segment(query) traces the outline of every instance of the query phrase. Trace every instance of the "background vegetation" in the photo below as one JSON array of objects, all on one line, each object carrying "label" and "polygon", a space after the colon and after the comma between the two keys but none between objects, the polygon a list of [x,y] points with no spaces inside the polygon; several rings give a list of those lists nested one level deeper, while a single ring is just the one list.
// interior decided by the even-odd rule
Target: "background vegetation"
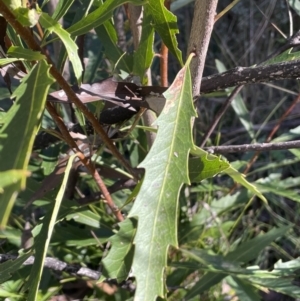
[{"label": "background vegetation", "polygon": [[[240,87],[229,102],[233,87],[241,85],[239,81],[229,88],[215,86],[213,92],[200,95],[195,86],[200,81],[205,56],[204,80],[209,81],[208,76],[230,70],[224,77],[225,82],[242,70],[238,66],[255,68],[264,61],[266,67],[280,63],[283,70],[288,62],[295,70],[299,69],[297,38],[292,44],[289,39],[299,28],[300,0],[230,1],[202,0],[202,7],[216,7],[217,14],[209,14],[197,21],[193,14],[199,12],[194,1],[131,0],[34,2],[25,4],[20,1],[0,0],[0,33],[2,85],[0,89],[0,299],[7,300],[294,300],[300,299],[299,276],[299,149],[285,146],[275,152],[275,143],[297,141],[299,134],[298,116],[299,90],[297,76],[288,75],[279,81],[273,81],[272,72],[260,83],[251,83]],[[151,87],[143,98],[153,108],[150,92],[163,92],[157,86],[170,87],[158,101],[167,101],[157,120],[151,110],[141,109],[111,122],[97,122],[106,116],[109,121],[116,115],[106,103],[117,95],[111,86],[96,91],[96,98],[105,100],[85,104],[87,95],[78,90],[77,97],[69,85],[94,84],[114,75],[114,82],[130,81]],[[268,142],[272,150],[224,153],[213,146],[251,145]],[[58,89],[63,89],[74,105],[50,102],[49,92],[59,98]],[[205,34],[209,49],[193,37]],[[125,91],[131,96],[135,94],[128,82]],[[192,21],[207,26],[192,28]],[[91,85],[86,92],[98,86]],[[208,26],[213,23],[213,32]],[[199,69],[200,77],[194,74]]]}]

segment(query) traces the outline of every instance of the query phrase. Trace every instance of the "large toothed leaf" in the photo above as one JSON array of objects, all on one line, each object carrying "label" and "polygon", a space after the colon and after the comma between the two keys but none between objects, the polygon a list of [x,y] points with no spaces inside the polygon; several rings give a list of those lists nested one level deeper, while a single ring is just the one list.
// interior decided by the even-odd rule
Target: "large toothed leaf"
[{"label": "large toothed leaf", "polygon": [[44,108],[49,88],[53,81],[49,74],[49,65],[43,60],[39,62],[23,80],[21,84],[14,93],[16,97],[15,103],[5,117],[4,124],[0,132],[0,171],[3,172],[13,171],[19,173],[11,179],[11,183],[5,186],[3,193],[0,193],[0,228],[5,227],[13,205],[19,191],[25,188],[27,173],[23,171],[27,171],[30,154],[34,140]]},{"label": "large toothed leaf", "polygon": [[164,4],[165,0],[148,0],[147,8],[152,16],[153,22],[153,26],[160,36],[165,44],[173,55],[174,55],[182,65],[182,58],[181,51],[178,49],[176,35],[179,31],[177,27],[177,20],[176,16],[167,9]]},{"label": "large toothed leaf", "polygon": [[170,88],[164,93],[166,103],[163,111],[157,120],[158,130],[156,139],[148,155],[141,165],[145,170],[145,176],[138,196],[129,215],[138,219],[138,227],[134,242],[135,246],[135,251],[133,263],[133,272],[137,281],[137,287],[134,300],[141,300],[154,301],[158,296],[165,297],[164,271],[167,261],[167,252],[170,245],[177,246],[177,210],[178,196],[183,183],[189,183],[188,170],[188,158],[190,149],[192,145],[191,118],[196,115],[192,100],[191,81],[189,67],[191,56],[188,61],[178,74]]}]

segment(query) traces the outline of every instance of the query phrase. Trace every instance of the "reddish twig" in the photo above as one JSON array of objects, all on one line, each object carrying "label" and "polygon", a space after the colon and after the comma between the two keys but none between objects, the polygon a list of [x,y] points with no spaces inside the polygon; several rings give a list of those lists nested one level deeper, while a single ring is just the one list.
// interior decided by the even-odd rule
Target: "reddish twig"
[{"label": "reddish twig", "polygon": [[55,122],[59,129],[63,137],[68,145],[73,149],[74,149],[79,152],[80,151],[77,145],[74,140],[71,136],[63,121],[52,104],[50,102],[46,102],[46,108],[49,113]]},{"label": "reddish twig", "polygon": [[91,163],[92,162],[88,162],[84,155],[80,152],[81,153],[77,153],[77,155],[85,165],[88,169],[91,175],[92,175],[101,191],[107,204],[112,211],[116,218],[120,222],[124,220],[124,218],[121,212],[117,206],[115,205],[107,188],[98,172]]},{"label": "reddish twig", "polygon": [[[168,87],[168,49],[166,45],[162,42],[161,46],[160,55],[160,68],[161,82],[161,86],[166,87]],[[170,10],[170,4],[171,6],[170,0],[165,0],[164,4],[167,9]]]},{"label": "reddish twig", "polygon": [[160,55],[160,68],[161,82],[161,86],[166,87],[168,87],[168,49],[166,45],[162,42],[161,46]]},{"label": "reddish twig", "polygon": [[[160,58],[160,77],[161,79],[160,83],[162,87],[168,87],[169,83],[168,78],[168,60],[169,52],[168,48],[163,41],[162,43],[161,41]],[[165,0],[165,5],[166,9],[170,10],[171,2],[170,0]]]}]

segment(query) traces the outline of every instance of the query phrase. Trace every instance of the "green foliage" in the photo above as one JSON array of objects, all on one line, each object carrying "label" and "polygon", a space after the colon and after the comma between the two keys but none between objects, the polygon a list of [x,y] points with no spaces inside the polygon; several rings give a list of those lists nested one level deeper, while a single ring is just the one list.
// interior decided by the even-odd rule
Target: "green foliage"
[{"label": "green foliage", "polygon": [[[8,92],[0,87],[0,239],[1,253],[10,255],[5,263],[0,253],[0,297],[12,300],[49,300],[55,296],[65,294],[66,284],[74,284],[80,267],[85,271],[92,271],[94,276],[84,274],[82,283],[89,281],[89,290],[84,291],[82,299],[151,301],[160,300],[224,300],[230,298],[241,300],[261,300],[261,291],[271,290],[296,298],[300,295],[297,283],[300,263],[296,249],[300,242],[295,227],[299,210],[299,162],[300,154],[298,150],[280,151],[261,156],[247,178],[240,170],[252,160],[249,155],[217,156],[196,146],[219,108],[219,100],[202,97],[197,104],[191,95],[193,82],[189,66],[195,54],[190,55],[184,65],[181,52],[186,53],[188,37],[182,37],[191,29],[183,27],[187,16],[193,11],[189,1],[175,0],[171,7],[188,7],[177,16],[165,7],[164,0],[113,0],[83,1],[80,5],[75,1],[60,0],[51,16],[45,5],[28,7],[21,1],[4,1],[7,6],[22,26],[32,28],[26,37],[8,17],[7,37],[12,44],[0,60],[1,72],[5,77],[8,88],[13,90],[12,101]],[[121,77],[128,76],[127,81],[144,84],[160,79],[156,57],[162,41],[174,57],[169,58],[169,76],[174,80],[161,97],[154,92],[164,90],[151,87],[142,104],[159,114],[154,124],[149,124],[146,117],[141,121],[134,117],[109,126],[101,124],[113,146],[132,167],[125,170],[109,146],[89,128],[90,121],[79,108],[75,108],[80,125],[67,127],[73,133],[70,137],[55,124],[59,118],[66,124],[74,119],[72,106],[57,103],[46,106],[49,90],[58,90],[61,83],[56,74],[65,69],[70,72],[69,84],[94,83],[116,73]],[[215,136],[208,144],[218,143],[229,144],[236,139],[239,144],[265,140],[264,126],[273,115],[277,118],[284,98],[263,109],[248,102],[242,92],[232,102],[230,115],[223,119]],[[210,67],[215,63],[217,72],[225,71],[232,62],[227,60],[227,50],[215,35],[208,57]],[[141,6],[140,41],[138,46],[133,45],[128,5]],[[96,116],[113,112],[107,100],[100,104],[88,103],[87,108]],[[297,127],[277,133],[276,141],[286,141],[299,138],[300,131]],[[269,60],[265,64],[297,60],[300,53],[288,51]],[[139,101],[139,89],[131,91],[132,83],[126,83],[120,90],[128,93],[124,100]],[[44,268],[47,257],[69,264],[68,268],[58,271],[57,267]],[[19,82],[13,81],[12,88],[7,78],[23,72],[28,74]],[[32,37],[41,46],[33,49],[26,43]],[[224,60],[216,60],[215,49],[223,49]],[[261,120],[257,113],[270,108],[271,112]],[[100,95],[115,96],[108,85]],[[35,257],[34,264],[27,266],[23,264],[31,255]],[[289,1],[291,6],[298,12],[298,1]],[[241,124],[244,135],[234,133]],[[225,285],[229,286],[231,292],[221,293]],[[84,90],[79,96],[84,97],[90,91]],[[44,146],[44,134],[50,142]],[[103,188],[108,187],[112,200]],[[67,57],[73,67],[68,69]],[[106,282],[113,283],[115,287],[108,287]],[[55,54],[51,46],[60,50]],[[261,127],[257,130],[256,123],[262,123]],[[255,95],[264,92],[262,87]],[[51,56],[53,68],[48,63]],[[150,69],[152,78],[146,75]],[[223,95],[231,93],[229,88]],[[91,92],[97,95],[97,89]]]},{"label": "green foliage", "polygon": [[103,273],[101,279],[102,281],[108,278],[116,279],[120,282],[125,280],[128,276],[132,264],[133,254],[133,240],[136,232],[137,222],[133,219],[128,218],[123,222],[119,225],[120,229],[115,235],[110,238],[110,241],[112,245],[109,254],[103,259],[102,263]]},{"label": "green foliage", "polygon": [[152,22],[152,15],[148,5],[146,6],[144,12],[142,30],[140,42],[137,50],[135,54],[135,58],[133,68],[133,72],[141,78],[143,79],[145,75],[145,70],[150,68],[154,55],[153,47],[152,46],[154,42],[154,30]]},{"label": "green foliage", "polygon": [[146,2],[142,0],[109,0],[107,1],[106,1],[98,8],[69,28],[68,27],[68,31],[72,36],[76,36],[81,35],[86,33],[90,30],[94,28],[99,26],[112,17],[112,14],[115,9],[123,4],[128,2],[131,3],[138,5],[142,5]]},{"label": "green foliage", "polygon": [[[29,161],[29,155],[33,145],[34,140],[34,136],[39,126],[44,108],[47,94],[50,86],[54,81],[49,75],[49,67],[47,63],[42,60],[35,66],[27,77],[23,79],[22,83],[14,93],[13,97],[16,97],[16,102],[6,115],[3,126],[0,132],[0,148],[1,172],[6,172],[18,169],[27,170]],[[9,216],[18,192],[25,188],[26,179],[27,173],[23,171],[18,177],[12,177],[10,183],[6,185],[6,189],[0,195],[1,208],[0,213],[0,227],[2,228],[6,226]],[[37,79],[43,78],[42,83]]]},{"label": "green foliage", "polygon": [[44,29],[48,30],[50,33],[54,32],[60,39],[63,43],[66,48],[67,53],[70,60],[72,64],[76,78],[79,84],[80,82],[81,84],[82,69],[83,70],[81,62],[77,53],[78,48],[76,44],[71,38],[67,31],[64,30],[59,23],[51,18],[48,14],[44,13],[42,13],[39,20]]},{"label": "green foliage", "polygon": [[181,65],[182,63],[183,65],[181,53],[177,46],[176,34],[178,33],[177,20],[175,16],[169,11],[168,11],[164,5],[164,0],[148,0],[146,6],[146,10],[149,10],[149,14],[151,15],[154,28],[158,33],[162,39],[165,44],[173,55],[177,58]]}]

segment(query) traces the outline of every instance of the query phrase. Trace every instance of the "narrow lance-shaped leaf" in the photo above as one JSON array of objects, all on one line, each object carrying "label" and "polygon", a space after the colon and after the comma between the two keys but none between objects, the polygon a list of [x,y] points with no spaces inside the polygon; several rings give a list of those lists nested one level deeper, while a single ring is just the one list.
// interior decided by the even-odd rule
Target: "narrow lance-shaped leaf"
[{"label": "narrow lance-shaped leaf", "polygon": [[55,34],[59,36],[65,47],[74,70],[75,75],[79,84],[81,83],[82,71],[83,70],[81,62],[77,52],[78,47],[77,46],[75,42],[71,39],[70,35],[67,31],[63,29],[59,23],[53,19],[47,14],[46,13],[42,13],[39,20],[42,26],[50,32],[54,32]]},{"label": "narrow lance-shaped leaf", "polygon": [[9,55],[16,58],[23,59],[31,61],[38,60],[46,59],[45,55],[44,55],[37,51],[32,51],[34,50],[24,48],[19,46],[12,46],[8,49],[7,54]]},{"label": "narrow lance-shaped leaf", "polygon": [[138,48],[135,54],[134,53],[134,58],[133,73],[137,75],[142,79],[144,78],[146,70],[150,67],[154,56],[153,46],[154,40],[154,29],[151,23],[152,17],[149,10],[148,6],[146,6],[144,12],[143,18],[143,22],[141,38]]},{"label": "narrow lance-shaped leaf", "polygon": [[68,32],[73,36],[76,36],[81,35],[86,33],[90,30],[101,25],[102,24],[107,20],[111,18],[112,16],[113,11],[118,7],[126,3],[131,3],[135,5],[142,5],[146,3],[146,1],[142,0],[108,0],[104,2],[105,3],[88,15],[75,24],[68,28]]},{"label": "narrow lance-shaped leaf", "polygon": [[[47,94],[50,86],[54,80],[49,74],[49,65],[43,60],[39,62],[23,80],[21,84],[14,93],[16,100],[12,107],[5,117],[4,124],[0,132],[0,172],[12,170],[27,170],[30,154],[34,140],[44,108]],[[2,194],[0,192],[0,227],[5,227],[12,207],[19,191],[25,188],[26,173],[22,172],[22,174],[16,182],[14,177],[11,179],[11,183],[6,185]]]},{"label": "narrow lance-shaped leaf", "polygon": [[164,94],[166,101],[164,109],[157,121],[159,127],[156,139],[148,155],[141,165],[146,170],[144,179],[138,196],[129,215],[138,218],[138,224],[137,233],[134,241],[135,245],[135,253],[133,263],[133,272],[137,281],[135,300],[155,301],[158,296],[165,297],[164,271],[167,261],[167,252],[170,245],[177,246],[177,216],[178,196],[183,183],[189,183],[188,170],[188,158],[192,142],[191,120],[196,114],[193,104],[189,66],[192,54],[186,64],[178,74],[172,85]]},{"label": "narrow lance-shaped leaf", "polygon": [[54,12],[52,16],[53,19],[57,21],[63,17],[68,11],[72,4],[73,4],[74,0],[59,0],[57,4]]},{"label": "narrow lance-shaped leaf", "polygon": [[107,20],[100,26],[94,29],[100,41],[103,43],[105,55],[113,62],[118,62],[118,68],[123,70],[129,73],[132,71],[132,67],[129,60],[129,56],[124,54],[121,49],[117,46],[118,37],[114,26],[110,20]]},{"label": "narrow lance-shaped leaf", "polygon": [[43,220],[42,226],[39,233],[35,238],[34,249],[35,247],[35,260],[31,270],[32,271],[28,281],[25,286],[25,290],[26,289],[30,288],[27,300],[30,301],[35,301],[37,297],[38,289],[42,274],[45,259],[50,242],[54,227],[58,214],[65,191],[67,183],[72,166],[73,162],[77,155],[75,154],[70,157],[64,174],[64,178],[61,186],[54,203],[51,211],[47,212],[47,213]]},{"label": "narrow lance-shaped leaf", "polygon": [[165,44],[173,55],[174,55],[182,65],[182,58],[181,51],[178,49],[176,35],[179,31],[177,25],[177,20],[176,16],[167,9],[164,4],[165,0],[149,0],[147,7],[153,19],[153,26],[160,36]]}]

